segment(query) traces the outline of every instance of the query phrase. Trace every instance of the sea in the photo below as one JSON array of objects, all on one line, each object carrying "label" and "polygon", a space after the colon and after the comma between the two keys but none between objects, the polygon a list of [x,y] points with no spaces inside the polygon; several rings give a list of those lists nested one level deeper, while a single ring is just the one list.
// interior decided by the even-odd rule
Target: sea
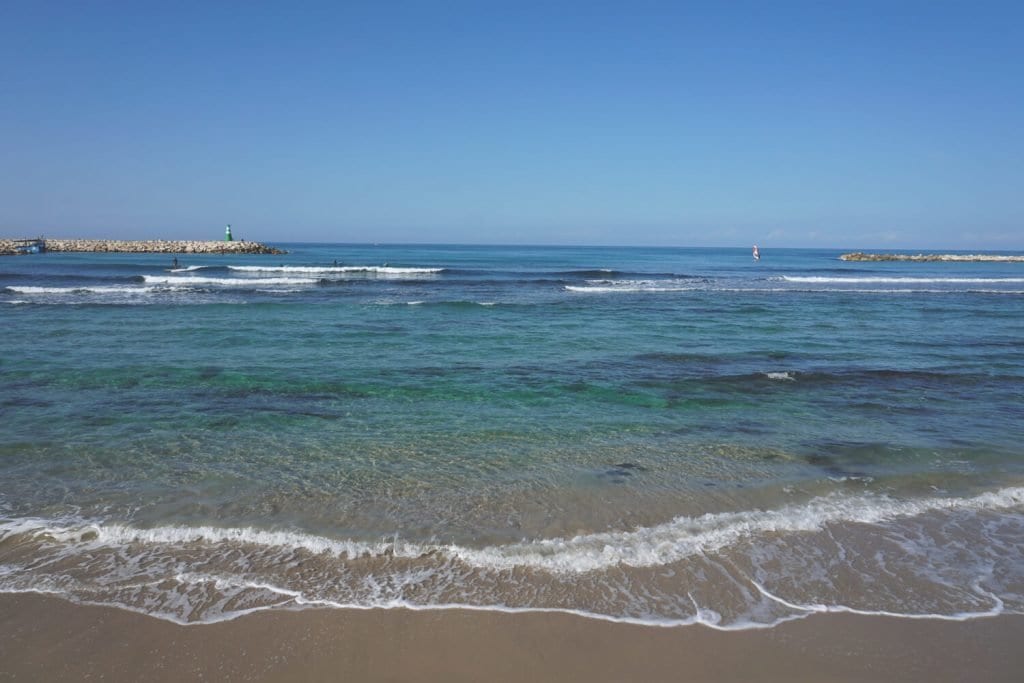
[{"label": "sea", "polygon": [[408,608],[559,612],[652,626],[701,624],[720,629],[763,628],[826,611],[954,621],[1024,611],[1024,262],[844,262],[838,250],[762,248],[760,262],[743,249],[326,244],[281,244],[284,256],[187,255],[147,254],[56,253],[0,258],[0,592],[51,594],[79,604],[114,606],[183,624],[211,623],[263,610]]}]

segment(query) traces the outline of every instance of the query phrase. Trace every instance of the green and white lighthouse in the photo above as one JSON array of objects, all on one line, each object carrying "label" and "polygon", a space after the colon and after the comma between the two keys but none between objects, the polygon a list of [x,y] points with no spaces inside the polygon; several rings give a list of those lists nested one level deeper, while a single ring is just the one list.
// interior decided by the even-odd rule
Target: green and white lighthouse
[{"label": "green and white lighthouse", "polygon": [[231,231],[231,227],[229,223],[226,227],[225,234],[225,241],[231,241],[233,240]]}]

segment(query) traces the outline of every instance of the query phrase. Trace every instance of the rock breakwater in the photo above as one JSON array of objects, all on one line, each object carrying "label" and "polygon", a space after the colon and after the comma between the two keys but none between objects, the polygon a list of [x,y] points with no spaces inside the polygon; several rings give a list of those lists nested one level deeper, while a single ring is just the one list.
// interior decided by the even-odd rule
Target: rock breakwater
[{"label": "rock breakwater", "polygon": [[938,261],[959,262],[1024,262],[1024,255],[969,254],[904,254],[882,253],[875,254],[871,253],[854,252],[840,255],[839,259],[845,261],[905,261],[934,262]]},{"label": "rock breakwater", "polygon": [[[53,252],[159,253],[180,254],[286,254],[286,251],[257,242],[239,241],[155,240],[112,240],[90,239],[57,239],[45,238],[45,251]],[[18,253],[16,246],[24,240],[0,239],[0,254],[13,254]]]}]

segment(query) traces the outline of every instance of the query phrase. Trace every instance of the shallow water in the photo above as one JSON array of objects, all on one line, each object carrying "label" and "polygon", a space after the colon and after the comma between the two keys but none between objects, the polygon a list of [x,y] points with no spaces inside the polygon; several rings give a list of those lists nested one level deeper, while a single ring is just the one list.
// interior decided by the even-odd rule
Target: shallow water
[{"label": "shallow water", "polygon": [[0,260],[0,322],[5,353],[0,360],[0,591],[53,591],[77,601],[119,605],[182,622],[213,621],[264,608],[320,604],[351,606],[456,605],[496,609],[556,609],[645,623],[710,623],[727,628],[761,626],[825,609],[950,618],[1024,609],[1024,272],[1016,263],[844,263],[836,251],[766,250],[755,264],[746,250],[680,249],[288,245],[288,256],[188,256],[174,269],[163,255],[51,254]]}]

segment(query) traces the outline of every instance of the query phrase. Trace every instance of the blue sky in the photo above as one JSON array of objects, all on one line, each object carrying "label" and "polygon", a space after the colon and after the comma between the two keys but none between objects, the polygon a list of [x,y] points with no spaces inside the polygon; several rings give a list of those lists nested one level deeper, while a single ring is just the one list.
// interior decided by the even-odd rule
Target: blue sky
[{"label": "blue sky", "polygon": [[373,2],[360,3],[58,2],[7,0],[0,7],[0,234],[116,237],[219,238],[227,222],[241,238],[277,241],[424,242],[729,246],[733,245],[1024,249],[1024,3],[924,2]]}]

